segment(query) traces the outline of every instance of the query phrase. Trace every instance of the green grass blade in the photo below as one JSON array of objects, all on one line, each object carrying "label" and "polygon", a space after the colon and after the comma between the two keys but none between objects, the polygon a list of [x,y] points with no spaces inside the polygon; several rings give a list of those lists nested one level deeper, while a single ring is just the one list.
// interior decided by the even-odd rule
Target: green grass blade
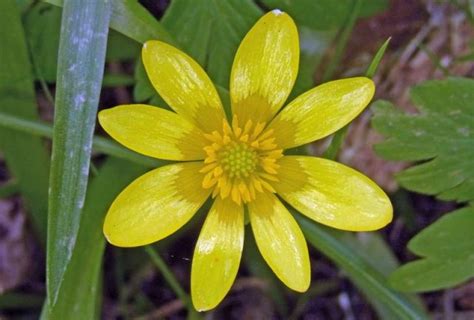
[{"label": "green grass blade", "polygon": [[188,311],[188,319],[202,319],[198,312],[194,309],[190,296],[186,293],[173,273],[166,263],[151,245],[149,245],[144,247],[144,251],[147,253],[154,264],[158,269],[165,280],[179,299],[186,307]]},{"label": "green grass blade", "polygon": [[[346,136],[348,132],[350,124],[349,124],[337,131],[333,136],[331,143],[325,152],[324,151],[323,157],[329,159],[334,160],[336,159],[341,148],[344,142]],[[391,39],[390,36],[382,45],[378,50],[372,60],[369,66],[366,71],[365,76],[371,78],[374,76],[383,57]]]},{"label": "green grass blade", "polygon": [[247,226],[245,233],[245,241],[244,239],[245,247],[242,259],[251,274],[265,281],[267,285],[266,292],[273,301],[275,306],[281,317],[281,318],[288,319],[289,309],[285,293],[286,288],[282,283],[275,275],[275,274],[264,260],[258,249],[250,226]]},{"label": "green grass blade", "polygon": [[132,0],[114,0],[112,8],[113,6],[112,18],[110,24],[112,28],[129,37],[141,43],[151,39],[155,39],[167,42],[174,45],[176,43],[165,29],[138,1]]},{"label": "green grass blade", "polygon": [[[0,112],[7,114],[21,117],[30,120],[38,119],[33,83],[32,67],[28,57],[28,53],[20,15],[14,0],[1,0],[0,5],[0,41],[2,47],[0,51]],[[0,127],[0,149],[5,158],[8,169],[16,179],[20,191],[25,200],[35,230],[44,245],[46,240],[47,202],[47,191],[49,171],[49,157],[40,138],[6,129]]]},{"label": "green grass blade", "polygon": [[391,37],[389,37],[382,45],[378,50],[375,55],[366,71],[366,77],[371,78],[374,76],[383,57],[391,39]]},{"label": "green grass blade", "polygon": [[323,154],[324,158],[332,160],[336,160],[339,152],[344,142],[345,138],[347,135],[349,127],[349,125],[347,125],[335,132],[332,138],[331,143],[328,148],[327,148]]},{"label": "green grass blade", "polygon": [[50,182],[48,225],[47,272],[48,306],[51,310],[56,303],[61,283],[75,247],[87,187],[92,141],[104,68],[105,54],[111,8],[110,1],[66,0],[63,7],[58,63],[57,85]]},{"label": "green grass blade", "polygon": [[[110,21],[110,27],[119,32],[138,42],[143,43],[148,40],[153,39],[164,41],[171,44],[176,45],[176,43],[160,22],[155,19],[148,11],[135,0],[114,0],[112,4],[112,15]],[[63,6],[63,0],[47,0],[45,1],[57,6]]]},{"label": "green grass blade", "polygon": [[[93,150],[126,160],[148,167],[158,167],[170,162],[161,160],[142,155],[123,147],[114,141],[110,139],[99,136],[94,136],[93,141]],[[53,129],[50,124],[38,121],[29,120],[13,116],[0,112],[0,127],[2,127],[30,134],[31,135],[47,138],[53,138]]]},{"label": "green grass blade", "polygon": [[124,187],[145,170],[142,166],[131,164],[127,161],[116,159],[108,159],[100,169],[98,174],[91,182],[88,189],[86,200],[75,247],[67,269],[64,275],[58,292],[59,296],[56,303],[50,310],[48,319],[66,319],[71,320],[98,319],[101,304],[96,301],[102,298],[101,285],[101,274],[102,258],[105,245],[105,239],[102,233],[102,225],[105,214],[112,201]]},{"label": "green grass blade", "polygon": [[397,292],[390,288],[386,279],[380,272],[361,255],[351,247],[347,245],[343,239],[343,234],[336,230],[331,230],[315,223],[304,217],[299,214],[295,214],[295,217],[298,221],[310,245],[319,250],[328,257],[347,273],[350,278],[357,279],[357,286],[373,299],[377,298],[379,303],[397,315],[397,319],[428,319],[427,316],[421,308],[413,303],[411,299],[405,295]]}]

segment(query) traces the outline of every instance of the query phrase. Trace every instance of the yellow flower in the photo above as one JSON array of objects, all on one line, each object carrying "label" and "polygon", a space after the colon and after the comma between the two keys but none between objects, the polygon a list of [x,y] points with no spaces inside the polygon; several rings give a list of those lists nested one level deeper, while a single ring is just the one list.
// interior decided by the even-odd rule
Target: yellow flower
[{"label": "yellow flower", "polygon": [[308,289],[310,281],[310,264],[306,241],[294,218],[276,195],[306,216],[320,223],[343,230],[365,231],[380,229],[392,220],[392,207],[386,194],[370,179],[348,167],[322,158],[284,155],[283,150],[296,147],[330,135],[351,121],[367,106],[374,94],[374,84],[370,79],[361,77],[332,81],[314,88],[296,98],[279,112],[293,87],[297,75],[299,60],[299,41],[296,27],[290,16],[275,9],[261,18],[244,38],[236,54],[230,77],[230,95],[233,116],[228,123],[220,99],[212,82],[200,66],[186,54],[163,42],[149,40],[142,49],[143,63],[153,86],[175,112],[140,104],[119,106],[99,112],[99,120],[103,128],[116,140],[134,151],[157,158],[184,162],[164,166],[144,174],[129,185],[115,200],[108,211],[104,225],[104,233],[109,243],[123,247],[134,247],[148,244],[167,237],[187,223],[210,196],[214,201],[205,221],[194,251],[191,274],[191,295],[196,310],[207,310],[215,307],[229,291],[238,271],[244,240],[244,209],[248,210],[251,227],[261,254],[276,275],[291,289],[302,292]]}]

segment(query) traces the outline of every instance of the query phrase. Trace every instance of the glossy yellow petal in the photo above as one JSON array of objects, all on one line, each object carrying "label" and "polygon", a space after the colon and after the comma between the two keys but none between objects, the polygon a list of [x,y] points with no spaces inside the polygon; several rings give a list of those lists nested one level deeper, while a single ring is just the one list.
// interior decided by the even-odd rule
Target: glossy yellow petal
[{"label": "glossy yellow petal", "polygon": [[230,289],[236,277],[240,262],[244,239],[244,228],[243,207],[238,205],[228,198],[223,200],[219,197],[217,197],[206,219],[195,248],[192,264],[191,279],[191,293],[194,306],[199,311],[203,311],[211,309],[218,305]]},{"label": "glossy yellow petal", "polygon": [[279,147],[285,149],[302,145],[327,136],[341,128],[347,124],[352,120],[368,105],[374,95],[375,87],[371,79],[363,77],[356,77],[328,82],[312,89],[301,95],[291,102],[270,124],[269,129],[274,129],[274,136]]},{"label": "glossy yellow petal", "polygon": [[230,91],[232,108],[241,123],[245,123],[250,119],[255,122],[265,122],[271,119],[278,111],[286,100],[291,91],[297,76],[299,60],[299,44],[297,28],[289,15],[278,10],[273,10],[262,17],[246,35],[237,51],[232,67],[230,83]]},{"label": "glossy yellow petal", "polygon": [[310,283],[310,267],[309,256],[306,242],[301,230],[293,217],[285,207],[275,195],[271,193],[259,193],[256,200],[251,202],[248,206],[251,226],[255,237],[258,248],[265,260],[280,280],[290,288],[296,291],[303,292],[307,290]]},{"label": "glossy yellow petal", "polygon": [[110,136],[128,148],[140,153],[157,158],[171,160],[200,160],[205,158],[205,152],[203,149],[208,143],[204,136],[203,132],[193,124],[177,114],[173,112],[156,107],[136,104],[137,105],[123,105],[101,111],[98,116],[100,124]]},{"label": "glossy yellow petal", "polygon": [[286,156],[279,160],[280,168],[278,172],[279,181],[272,184],[280,196],[291,205],[305,215],[318,222],[339,229],[354,231],[368,231],[380,229],[389,223],[392,219],[392,205],[387,195],[370,179],[357,171],[336,162],[321,158],[298,156]]},{"label": "glossy yellow petal", "polygon": [[122,191],[112,204],[106,216],[103,229],[104,235],[111,244],[122,247],[132,247],[144,245],[155,242],[168,236],[183,226],[195,214],[211,193],[201,187],[203,175],[198,172],[202,167],[202,162],[189,162],[179,164],[167,165],[151,171],[138,178]]},{"label": "glossy yellow petal", "polygon": [[221,101],[213,84],[203,69],[190,57],[176,48],[160,41],[149,41],[144,44],[142,51],[142,58],[146,71],[151,82],[160,95],[176,112],[199,126],[204,131],[211,132],[222,128],[222,121],[225,117]]}]

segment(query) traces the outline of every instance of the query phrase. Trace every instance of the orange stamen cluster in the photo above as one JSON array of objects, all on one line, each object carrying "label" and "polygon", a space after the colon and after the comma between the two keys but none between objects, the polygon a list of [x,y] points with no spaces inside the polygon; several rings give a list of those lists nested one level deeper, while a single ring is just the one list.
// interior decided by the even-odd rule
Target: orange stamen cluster
[{"label": "orange stamen cluster", "polygon": [[210,134],[204,134],[211,143],[204,148],[207,155],[204,162],[204,167],[199,171],[205,174],[202,185],[206,189],[213,188],[213,197],[220,195],[223,199],[229,197],[238,204],[250,202],[256,198],[256,193],[265,191],[275,192],[271,184],[272,181],[278,181],[276,174],[279,167],[277,160],[282,157],[282,149],[278,149],[273,136],[273,129],[264,131],[265,123],[254,123],[250,120],[241,128],[235,115],[231,127],[224,118],[222,132],[214,131]]}]

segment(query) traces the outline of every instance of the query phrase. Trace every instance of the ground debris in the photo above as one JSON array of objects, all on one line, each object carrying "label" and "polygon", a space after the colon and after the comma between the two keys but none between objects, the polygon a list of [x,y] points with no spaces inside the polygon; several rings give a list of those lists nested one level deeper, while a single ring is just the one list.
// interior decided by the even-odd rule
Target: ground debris
[{"label": "ground debris", "polygon": [[28,274],[31,269],[33,256],[32,240],[28,233],[26,223],[26,216],[21,210],[19,205],[12,199],[8,200],[0,200],[0,294],[24,284],[28,279]]}]

